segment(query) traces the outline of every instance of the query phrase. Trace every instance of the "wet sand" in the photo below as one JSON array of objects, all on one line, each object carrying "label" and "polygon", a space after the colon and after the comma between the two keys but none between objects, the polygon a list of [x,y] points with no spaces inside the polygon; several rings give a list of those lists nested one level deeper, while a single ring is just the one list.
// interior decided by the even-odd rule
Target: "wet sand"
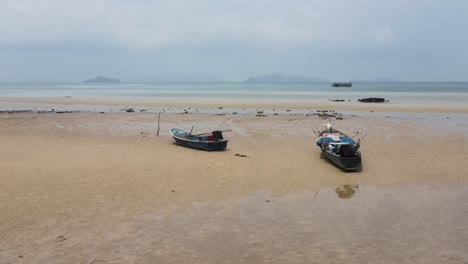
[{"label": "wet sand", "polygon": [[[466,263],[468,243],[467,205],[468,175],[464,166],[468,159],[467,129],[468,119],[467,115],[451,114],[420,120],[412,117],[348,116],[333,122],[334,126],[350,134],[368,132],[362,148],[364,168],[359,172],[347,174],[320,157],[320,150],[314,144],[313,130],[322,127],[324,120],[315,115],[296,115],[293,107],[291,113],[258,117],[254,114],[232,115],[163,113],[161,120],[161,137],[156,137],[157,117],[155,113],[28,113],[0,114],[0,206],[0,263],[437,263]],[[230,140],[225,152],[203,152],[174,145],[168,133],[171,126],[189,130],[193,124],[196,131],[210,131],[216,129],[232,129],[224,136]],[[234,154],[249,155],[244,159]]]},{"label": "wet sand", "polygon": [[383,103],[364,103],[347,101],[343,102],[319,101],[301,100],[237,100],[215,99],[210,100],[197,98],[184,99],[176,98],[128,98],[90,97],[90,98],[76,97],[0,97],[0,102],[43,104],[82,105],[101,105],[116,106],[151,107],[193,107],[191,108],[200,107],[217,107],[221,106],[231,108],[245,108],[308,109],[334,109],[338,110],[373,111],[410,112],[435,112],[458,113],[468,113],[468,109],[465,103],[452,103],[426,104],[422,103],[418,104],[410,103],[391,102]]}]

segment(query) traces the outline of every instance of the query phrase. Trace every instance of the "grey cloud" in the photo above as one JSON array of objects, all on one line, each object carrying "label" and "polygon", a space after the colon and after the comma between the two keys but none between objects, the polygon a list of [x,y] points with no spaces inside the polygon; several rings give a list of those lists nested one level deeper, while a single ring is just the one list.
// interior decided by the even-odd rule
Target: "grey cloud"
[{"label": "grey cloud", "polygon": [[[461,61],[468,59],[464,46],[468,45],[468,38],[463,30],[468,26],[468,2],[461,0],[444,1],[440,0],[393,0],[358,0],[354,1],[340,0],[323,1],[313,0],[281,1],[251,0],[228,1],[202,0],[194,1],[172,0],[161,1],[85,0],[78,1],[64,0],[0,0],[0,55],[9,58],[9,63],[0,63],[0,80],[36,78],[40,75],[47,79],[58,72],[72,79],[79,79],[100,69],[130,79],[151,75],[151,71],[187,72],[212,75],[231,80],[242,79],[250,75],[263,74],[269,71],[305,74],[312,77],[337,78],[350,76],[350,78],[369,78],[386,75],[410,79],[464,79],[466,69],[460,69]],[[60,70],[84,67],[90,60],[95,67],[77,70],[75,74]],[[433,64],[447,64],[447,70],[440,72],[440,68]],[[31,68],[36,65],[41,69],[33,74]]]}]

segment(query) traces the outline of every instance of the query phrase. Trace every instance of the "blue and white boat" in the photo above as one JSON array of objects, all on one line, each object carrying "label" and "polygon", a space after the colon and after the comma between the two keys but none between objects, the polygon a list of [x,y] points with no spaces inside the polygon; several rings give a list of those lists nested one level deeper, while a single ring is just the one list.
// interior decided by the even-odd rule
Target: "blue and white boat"
[{"label": "blue and white boat", "polygon": [[174,139],[176,144],[183,146],[192,148],[197,149],[209,151],[221,150],[225,150],[227,146],[228,140],[224,139],[221,131],[217,130],[210,133],[192,134],[189,132],[175,128],[170,129],[170,133]]},{"label": "blue and white boat", "polygon": [[317,146],[321,148],[323,155],[338,166],[344,170],[349,171],[354,171],[358,169],[361,165],[360,140],[356,142],[351,138],[342,132],[332,128],[330,124],[325,125],[325,130],[321,131],[316,141]]}]

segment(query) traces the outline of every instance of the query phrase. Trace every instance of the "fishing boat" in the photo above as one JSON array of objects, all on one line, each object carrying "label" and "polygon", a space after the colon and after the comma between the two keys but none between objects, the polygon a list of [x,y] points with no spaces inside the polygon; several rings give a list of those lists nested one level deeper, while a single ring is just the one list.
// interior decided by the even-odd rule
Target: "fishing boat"
[{"label": "fishing boat", "polygon": [[360,142],[365,136],[361,139],[356,142],[350,137],[346,135],[346,134],[331,127],[331,124],[326,124],[324,130],[320,132],[316,141],[317,146],[321,148],[323,156],[324,156],[331,161],[344,170],[349,171],[355,171],[360,167],[361,163]]},{"label": "fishing boat", "polygon": [[358,99],[359,102],[366,103],[384,103],[386,102],[385,98],[378,98],[372,97],[370,98],[366,98]]},{"label": "fishing boat", "polygon": [[183,146],[192,148],[197,149],[209,151],[222,150],[226,149],[228,140],[224,139],[222,133],[227,131],[221,131],[217,130],[210,133],[193,134],[190,132],[175,128],[170,129],[170,133],[174,139],[176,144]]}]

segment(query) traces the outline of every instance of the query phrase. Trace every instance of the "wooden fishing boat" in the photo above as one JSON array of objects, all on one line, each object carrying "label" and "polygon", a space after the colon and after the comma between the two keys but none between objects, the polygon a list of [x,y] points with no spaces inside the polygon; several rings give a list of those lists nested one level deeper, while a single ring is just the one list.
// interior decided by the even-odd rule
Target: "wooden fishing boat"
[{"label": "wooden fishing boat", "polygon": [[335,129],[331,128],[331,124],[326,124],[326,129],[320,132],[318,137],[316,141],[317,146],[321,148],[323,156],[324,156],[331,161],[344,170],[349,171],[355,171],[360,167],[361,163],[360,143],[361,139],[356,143],[353,139],[349,137],[344,133]]},{"label": "wooden fishing boat", "polygon": [[183,146],[192,148],[197,149],[209,151],[222,150],[226,149],[228,140],[224,139],[221,131],[217,130],[210,133],[192,134],[189,132],[175,128],[170,129],[170,133],[174,139],[177,144]]}]

